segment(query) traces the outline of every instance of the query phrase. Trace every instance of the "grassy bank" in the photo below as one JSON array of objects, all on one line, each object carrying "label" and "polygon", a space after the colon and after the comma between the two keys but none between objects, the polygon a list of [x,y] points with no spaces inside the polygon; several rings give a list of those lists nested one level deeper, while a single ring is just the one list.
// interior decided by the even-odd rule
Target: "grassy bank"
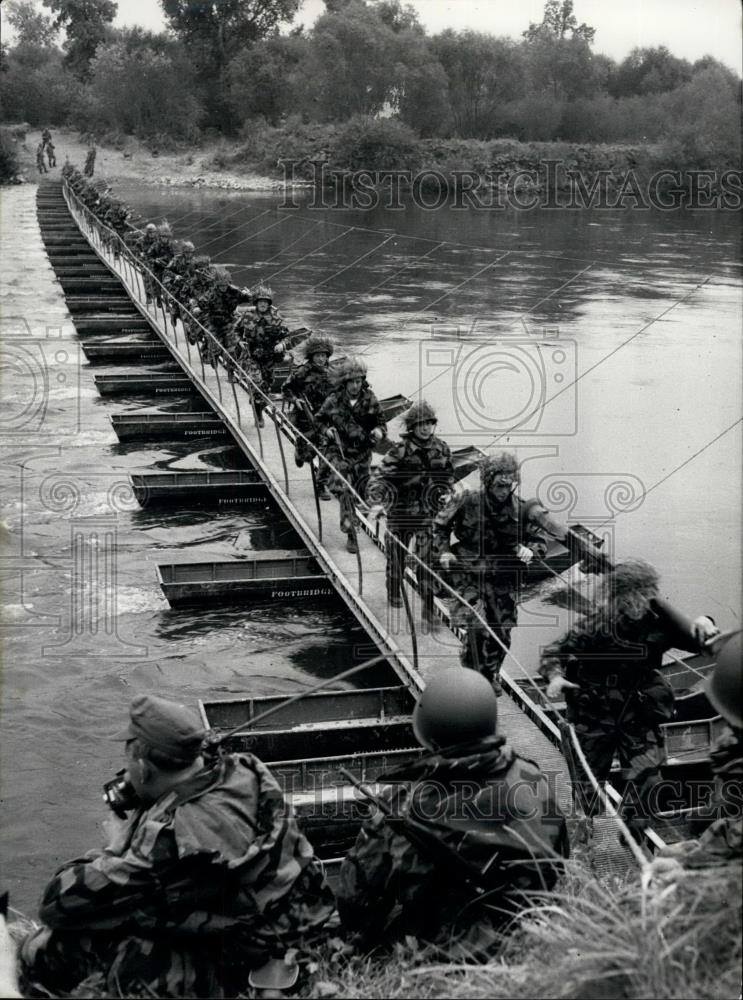
[{"label": "grassy bank", "polygon": [[[636,873],[624,881],[599,879],[582,862],[572,862],[560,890],[536,898],[488,965],[473,965],[463,955],[445,956],[408,939],[383,957],[349,956],[339,939],[333,939],[313,960],[302,996],[320,998],[449,998],[480,1000],[507,998],[583,998],[675,1000],[732,1000],[740,995],[741,967],[741,901],[743,890],[740,864],[730,864],[714,869],[687,871],[674,862],[655,862],[644,885]],[[91,979],[75,996],[105,997],[102,980]]]}]

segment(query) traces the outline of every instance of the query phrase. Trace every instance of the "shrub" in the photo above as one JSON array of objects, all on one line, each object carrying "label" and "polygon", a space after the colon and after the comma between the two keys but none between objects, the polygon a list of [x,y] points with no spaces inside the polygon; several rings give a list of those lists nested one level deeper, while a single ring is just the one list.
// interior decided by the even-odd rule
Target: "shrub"
[{"label": "shrub", "polygon": [[0,130],[0,183],[6,183],[13,179],[18,172],[19,168],[16,152],[16,143],[9,130],[4,128]]},{"label": "shrub", "polygon": [[343,169],[379,171],[401,169],[416,170],[420,157],[419,147],[416,137],[410,128],[395,119],[380,119],[356,115],[340,128],[333,149],[333,164]]}]

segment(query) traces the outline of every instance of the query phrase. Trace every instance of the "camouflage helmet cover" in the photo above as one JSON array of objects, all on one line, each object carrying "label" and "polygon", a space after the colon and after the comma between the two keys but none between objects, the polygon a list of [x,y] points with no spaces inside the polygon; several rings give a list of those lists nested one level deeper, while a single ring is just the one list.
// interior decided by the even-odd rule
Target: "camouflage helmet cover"
[{"label": "camouflage helmet cover", "polygon": [[187,240],[183,242],[181,249],[182,252],[195,252],[195,245],[190,241]]},{"label": "camouflage helmet cover", "polygon": [[416,402],[404,413],[403,418],[406,428],[409,430],[413,429],[418,424],[429,421],[437,422],[437,418],[434,408],[425,400],[421,400]]},{"label": "camouflage helmet cover", "polygon": [[520,479],[520,467],[514,453],[504,451],[495,454],[484,459],[480,465],[482,482],[484,487],[489,490],[497,476],[510,476],[517,483]]},{"label": "camouflage helmet cover", "polygon": [[327,337],[312,334],[307,340],[304,345],[304,357],[310,360],[315,353],[325,353],[329,358],[333,352],[333,344]]},{"label": "camouflage helmet cover", "polygon": [[335,378],[338,384],[342,385],[351,380],[358,378],[365,378],[367,372],[367,368],[365,364],[360,358],[350,357],[345,359],[337,368],[335,374]]},{"label": "camouflage helmet cover", "polygon": [[272,303],[273,299],[273,294],[272,290],[265,282],[261,281],[253,290],[252,296],[254,305],[255,304],[262,299]]}]

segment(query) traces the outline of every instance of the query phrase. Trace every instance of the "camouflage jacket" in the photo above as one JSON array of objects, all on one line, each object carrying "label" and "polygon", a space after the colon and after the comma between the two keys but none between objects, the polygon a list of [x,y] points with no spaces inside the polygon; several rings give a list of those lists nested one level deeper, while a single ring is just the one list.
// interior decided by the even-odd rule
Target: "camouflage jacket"
[{"label": "camouflage jacket", "polygon": [[406,519],[431,521],[441,509],[442,501],[448,496],[455,482],[451,453],[447,444],[435,436],[424,442],[411,433],[402,434],[402,440],[391,448],[374,474],[368,490],[368,498],[373,503],[380,503],[386,508],[390,522],[400,518]]},{"label": "camouflage jacket", "polygon": [[560,640],[545,647],[542,652],[539,673],[548,680],[558,673],[575,683],[602,683],[607,674],[617,675],[617,684],[632,688],[640,675],[656,671],[662,666],[664,653],[673,647],[698,653],[700,647],[693,636],[660,613],[650,609],[640,620],[624,619],[610,622],[600,610],[584,616]]},{"label": "camouflage jacket", "polygon": [[[393,783],[382,793],[393,813],[388,817],[378,809],[366,822],[342,865],[337,893],[338,912],[345,929],[364,937],[368,943],[394,934],[412,934],[428,941],[447,942],[455,930],[458,917],[467,926],[479,919],[492,919],[481,906],[468,906],[477,895],[474,884],[485,890],[496,889],[488,898],[493,907],[507,911],[516,904],[515,893],[552,887],[558,874],[560,859],[569,853],[565,818],[555,803],[546,778],[535,764],[517,755],[499,736],[430,754],[378,780]],[[424,842],[412,842],[402,831],[406,817],[425,827]],[[389,927],[390,915],[399,908],[394,928]],[[486,876],[470,879],[471,873],[480,873],[489,865]]]},{"label": "camouflage jacket", "polygon": [[[541,559],[547,552],[547,538],[539,522],[539,516],[543,509],[534,501],[526,501],[513,494],[504,504],[497,506],[491,503],[484,490],[465,492],[455,497],[436,517],[434,523],[434,544],[437,552],[454,551],[462,568],[474,572],[520,572],[522,567],[517,560],[517,552],[520,544],[529,548]],[[452,532],[458,539],[454,547],[451,542]]]},{"label": "camouflage jacket", "polygon": [[156,236],[155,238],[146,249],[143,254],[148,267],[161,282],[168,262],[173,259],[173,251],[172,242],[169,237],[161,236]]},{"label": "camouflage jacket", "polygon": [[175,255],[165,267],[163,275],[163,284],[173,296],[182,300],[184,287],[186,288],[196,269],[194,255],[181,252]]},{"label": "camouflage jacket", "polygon": [[120,234],[128,231],[127,221],[129,214],[127,207],[120,202],[112,202],[103,214],[103,222],[111,229]]},{"label": "camouflage jacket", "polygon": [[233,284],[222,288],[215,284],[210,284],[209,289],[197,297],[197,304],[202,314],[199,318],[206,325],[210,327],[220,335],[225,334],[232,321],[236,307],[242,300],[242,292]]},{"label": "camouflage jacket", "polygon": [[296,397],[303,397],[307,402],[313,414],[317,412],[331,393],[332,389],[331,372],[327,366],[321,367],[314,365],[311,361],[307,361],[293,370],[282,386],[283,394],[289,398]]},{"label": "camouflage jacket", "polygon": [[255,309],[249,310],[240,317],[236,327],[236,333],[251,361],[259,367],[271,367],[280,359],[273,349],[290,333],[278,311],[272,305],[265,314],[259,314]]},{"label": "camouflage jacket", "polygon": [[370,433],[376,428],[380,428],[386,435],[386,423],[378,399],[365,381],[355,405],[351,405],[351,400],[343,387],[332,393],[325,401],[316,415],[319,427],[323,429],[332,428],[336,430],[339,436],[345,457],[351,463],[370,454],[374,443]]},{"label": "camouflage jacket", "polygon": [[125,242],[133,254],[141,259],[146,260],[150,255],[152,246],[155,242],[155,237],[149,235],[146,231],[142,231],[137,229],[133,229],[125,236]]},{"label": "camouflage jacket", "polygon": [[[288,946],[321,927],[332,911],[331,897],[314,860],[311,845],[297,828],[277,783],[263,763],[250,754],[233,754],[217,759],[148,808],[136,811],[124,824],[114,846],[62,865],[45,889],[40,911],[41,920],[50,928],[74,932],[96,931],[156,939],[161,936],[188,942],[203,952],[211,935],[231,935],[236,942],[243,941],[257,953],[282,953]],[[214,959],[221,960],[218,947]]]}]

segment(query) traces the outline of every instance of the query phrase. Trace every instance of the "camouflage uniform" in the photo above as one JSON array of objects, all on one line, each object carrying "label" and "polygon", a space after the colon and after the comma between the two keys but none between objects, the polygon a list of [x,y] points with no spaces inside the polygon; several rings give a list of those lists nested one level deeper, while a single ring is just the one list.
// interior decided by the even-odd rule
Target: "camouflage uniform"
[{"label": "camouflage uniform", "polygon": [[48,161],[50,167],[56,167],[55,147],[51,140],[51,135],[49,138],[45,140],[46,150]]},{"label": "camouflage uniform", "polygon": [[36,160],[37,166],[39,173],[44,173],[48,172],[44,159],[44,144],[40,142],[37,147],[36,154]]},{"label": "camouflage uniform", "polygon": [[[345,477],[360,496],[364,497],[368,481],[373,444],[372,431],[377,427],[386,434],[386,423],[378,399],[365,380],[360,393],[353,406],[344,385],[327,397],[317,414],[318,426],[322,433],[327,429],[334,429],[337,434],[331,439],[323,435],[325,457],[340,474]],[[349,530],[354,520],[355,500],[349,496],[345,485],[341,479],[331,474],[329,486],[331,491],[340,499],[341,530]]]},{"label": "camouflage uniform", "polygon": [[[513,494],[500,506],[492,501],[485,489],[476,491],[467,491],[452,500],[437,516],[434,522],[434,543],[437,556],[446,551],[452,551],[458,560],[447,574],[449,583],[471,606],[480,603],[484,619],[506,648],[511,646],[511,629],[517,625],[517,605],[526,566],[518,560],[517,553],[520,545],[527,547],[540,559],[546,554],[547,541],[538,519],[543,510],[535,500],[526,501]],[[452,624],[468,627],[461,655],[463,665],[480,671],[490,680],[497,680],[505,653],[469,610],[457,603],[452,610]],[[459,541],[452,547],[450,537],[453,532]]]},{"label": "camouflage uniform", "polygon": [[[673,647],[697,651],[699,646],[689,633],[677,627],[664,616],[649,610],[638,620],[623,617],[612,623],[602,609],[584,617],[561,639],[543,650],[539,673],[548,680],[557,675],[579,685],[578,689],[566,689],[567,720],[573,724],[589,765],[600,783],[608,778],[614,755],[618,755],[627,783],[622,810],[630,826],[641,831],[652,814],[653,789],[661,782],[661,766],[665,761],[665,747],[660,725],[672,719],[674,698],[672,690],[660,672],[664,652]],[[588,779],[576,787],[575,792],[588,815],[595,813],[597,805]]]},{"label": "camouflage uniform", "polygon": [[[383,504],[387,512],[387,527],[399,540],[401,545],[388,538],[386,575],[387,593],[391,603],[396,604],[400,599],[405,566],[405,554],[411,540],[415,538],[416,554],[423,563],[430,564],[433,556],[433,521],[455,482],[451,453],[447,444],[435,435],[424,441],[412,432],[402,434],[402,440],[393,446],[372,478],[367,494],[370,502]],[[430,579],[416,562],[416,573],[425,608],[431,610],[433,594]]]},{"label": "camouflage uniform", "polygon": [[163,272],[163,285],[174,299],[169,300],[168,307],[174,327],[178,318],[182,315],[178,303],[184,301],[184,290],[188,285],[197,267],[193,252],[178,252],[169,262]]},{"label": "camouflage uniform", "polygon": [[265,765],[250,754],[235,754],[216,759],[147,809],[141,808],[129,818],[114,845],[63,865],[46,888],[39,915],[51,934],[23,970],[27,980],[45,985],[57,995],[71,990],[93,971],[105,974],[110,996],[205,997],[233,996],[247,988],[247,971],[314,940],[332,911],[332,897],[313,858],[312,848],[289,814],[279,787]]},{"label": "camouflage uniform", "polygon": [[[309,360],[293,370],[282,386],[283,395],[291,400],[300,399],[306,401],[313,418],[317,414],[333,389],[331,370],[328,365],[318,366]],[[296,427],[319,448],[323,445],[318,436],[315,422],[310,420],[304,408],[295,404],[291,414],[291,420]],[[315,454],[301,438],[297,440],[296,451],[297,459],[303,462],[311,462]],[[329,468],[320,461],[318,472],[318,485],[321,486],[327,483],[329,476]]]},{"label": "camouflage uniform", "polygon": [[[337,895],[338,913],[346,930],[361,937],[365,946],[410,934],[451,950],[456,941],[463,956],[484,959],[495,941],[499,927],[522,905],[521,892],[552,888],[558,874],[560,858],[569,856],[565,819],[555,803],[547,781],[537,765],[517,755],[500,736],[491,736],[476,742],[427,755],[377,780],[393,783],[382,792],[393,813],[389,818],[378,809],[366,823],[342,865]],[[497,852],[502,859],[489,867],[486,880],[476,882],[484,889],[497,888],[481,902],[473,902],[477,896],[462,865],[435,850],[435,842],[429,851],[407,839],[396,817],[408,817],[425,826],[433,841],[443,843],[475,871],[481,872]]]},{"label": "camouflage uniform", "polygon": [[[238,304],[243,301],[243,294],[236,286],[232,285],[221,287],[212,281],[208,290],[197,298],[197,305],[200,312],[199,317],[204,326],[208,329],[219,344],[229,349],[234,313]],[[203,349],[207,356],[208,363],[215,367],[221,352],[211,339]]]},{"label": "camouflage uniform", "polygon": [[[101,219],[105,226],[118,236],[123,238],[128,231],[127,221],[129,214],[127,207],[121,202],[117,200],[107,199],[107,203],[104,209]],[[120,242],[109,233],[104,231],[102,237],[105,247],[113,252],[116,260],[120,254]]]},{"label": "camouflage uniform", "polygon": [[[248,310],[240,318],[231,332],[229,348],[240,365],[245,368],[249,376],[266,395],[270,394],[273,382],[274,369],[278,356],[275,352],[275,347],[288,336],[289,332],[278,310],[271,305],[267,311],[261,314],[255,309]],[[257,393],[254,399],[254,404],[259,417],[265,408],[266,400]]]},{"label": "camouflage uniform", "polygon": [[87,153],[83,173],[85,177],[92,177],[94,174],[94,170],[96,155],[97,151],[95,147],[91,147]]}]

